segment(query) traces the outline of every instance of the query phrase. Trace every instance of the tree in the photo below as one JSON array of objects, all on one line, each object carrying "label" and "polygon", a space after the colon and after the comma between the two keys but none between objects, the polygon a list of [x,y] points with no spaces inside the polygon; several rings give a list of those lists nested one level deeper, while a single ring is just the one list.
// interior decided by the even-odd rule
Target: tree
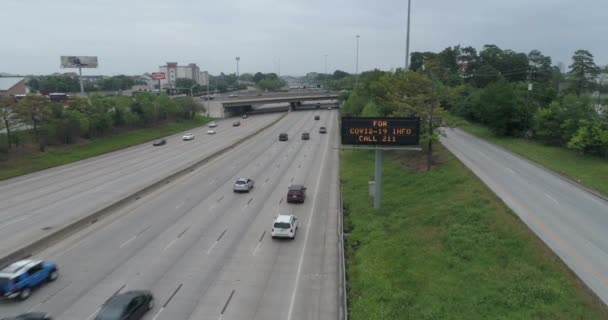
[{"label": "tree", "polygon": [[479,88],[483,88],[487,86],[492,83],[497,82],[502,79],[500,72],[496,68],[489,64],[484,64],[477,68],[472,78],[472,84]]},{"label": "tree", "polygon": [[35,139],[39,144],[41,151],[44,151],[47,143],[46,127],[51,117],[51,102],[46,96],[29,95],[19,101],[16,105],[15,111],[21,121],[32,125],[34,131]]},{"label": "tree", "polygon": [[192,119],[199,113],[205,111],[204,107],[199,103],[195,101],[192,97],[182,97],[175,99],[176,106],[183,118],[188,119]]},{"label": "tree", "polygon": [[604,157],[608,157],[608,124],[600,122],[599,120],[582,120],[579,129],[568,143],[567,147],[585,153]]},{"label": "tree", "polygon": [[467,81],[472,77],[476,69],[479,59],[479,57],[475,48],[469,46],[461,49],[458,57],[458,61],[461,72],[461,76]]},{"label": "tree", "polygon": [[436,54],[432,52],[412,52],[411,55],[409,69],[413,71],[417,71],[422,70],[425,60],[431,59],[432,58],[436,58],[437,54]]},{"label": "tree", "polygon": [[577,50],[572,57],[573,63],[568,67],[571,69],[569,73],[571,76],[571,82],[575,91],[577,96],[580,96],[584,91],[592,88],[593,82],[596,77],[599,73],[599,67],[595,64],[593,55],[589,52],[585,50]]},{"label": "tree", "polygon": [[257,72],[253,77],[253,82],[258,83],[265,78],[264,74],[260,72]]},{"label": "tree", "polygon": [[253,82],[253,75],[250,73],[244,73],[240,75],[239,76],[239,80],[249,82]]},{"label": "tree", "polygon": [[12,143],[14,139],[12,135],[12,129],[18,124],[18,120],[14,110],[15,104],[14,100],[6,96],[0,96],[0,120],[3,126],[6,130],[7,144],[8,149],[11,149]]},{"label": "tree", "polygon": [[341,70],[335,70],[332,76],[333,80],[337,80],[350,76],[350,74]]},{"label": "tree", "polygon": [[189,95],[191,91],[190,91],[192,87],[192,94],[196,94],[200,93],[201,89],[201,87],[195,80],[187,78],[177,78],[175,82],[175,87],[183,93],[187,94]]}]

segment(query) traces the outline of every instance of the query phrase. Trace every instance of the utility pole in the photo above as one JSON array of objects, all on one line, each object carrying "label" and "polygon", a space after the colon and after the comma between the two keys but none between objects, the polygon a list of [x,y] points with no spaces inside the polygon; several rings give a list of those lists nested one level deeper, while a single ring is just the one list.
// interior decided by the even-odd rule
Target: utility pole
[{"label": "utility pole", "polygon": [[359,55],[359,41],[360,35],[357,34],[356,37],[356,71],[355,75],[356,77],[356,81],[355,85],[359,84],[358,83],[358,73]]},{"label": "utility pole", "polygon": [[405,70],[403,71],[407,71],[409,66],[409,60],[410,40],[410,20],[411,14],[410,16],[411,10],[411,0],[408,0],[407,20],[406,43],[406,47],[405,66]]},{"label": "utility pole", "polygon": [[532,79],[533,67],[530,67],[528,74],[528,84],[526,100],[526,116],[524,126],[524,137],[525,139],[528,135],[529,126],[530,108],[530,94],[533,88]]}]

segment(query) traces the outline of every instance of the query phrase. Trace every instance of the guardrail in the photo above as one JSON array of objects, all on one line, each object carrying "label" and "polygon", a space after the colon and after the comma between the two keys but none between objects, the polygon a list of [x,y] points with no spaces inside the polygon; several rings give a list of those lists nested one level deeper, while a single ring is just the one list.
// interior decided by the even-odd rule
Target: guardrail
[{"label": "guardrail", "polygon": [[[339,186],[338,205],[339,205],[338,212],[338,224],[339,254],[341,262],[340,265],[340,270],[341,292],[342,298],[339,294],[339,300],[338,302],[341,306],[340,312],[338,314],[338,320],[348,320],[348,309],[347,284],[346,269],[345,246],[344,238],[343,215],[343,207],[342,186],[341,181],[338,182]],[[340,167],[338,163],[338,172]]]}]

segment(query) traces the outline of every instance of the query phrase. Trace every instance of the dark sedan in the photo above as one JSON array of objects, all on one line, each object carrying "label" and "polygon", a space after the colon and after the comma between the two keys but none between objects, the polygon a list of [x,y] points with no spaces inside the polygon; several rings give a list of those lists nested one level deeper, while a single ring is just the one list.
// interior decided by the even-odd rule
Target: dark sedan
[{"label": "dark sedan", "polygon": [[120,294],[115,295],[106,301],[95,318],[95,320],[139,320],[150,310],[154,307],[154,298],[151,292],[147,290],[137,290],[135,291],[130,291]]},{"label": "dark sedan", "polygon": [[166,140],[164,139],[158,139],[160,140],[156,140],[153,142],[153,146],[159,146],[164,145],[166,144]]}]

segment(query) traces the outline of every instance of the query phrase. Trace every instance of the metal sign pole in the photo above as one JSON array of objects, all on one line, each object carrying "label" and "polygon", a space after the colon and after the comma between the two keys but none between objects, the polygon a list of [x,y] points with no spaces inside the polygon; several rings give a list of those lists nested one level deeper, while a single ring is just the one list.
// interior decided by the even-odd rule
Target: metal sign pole
[{"label": "metal sign pole", "polygon": [[382,150],[378,148],[375,151],[375,181],[374,185],[375,189],[374,202],[374,206],[375,210],[380,208],[381,196],[381,187],[382,165]]},{"label": "metal sign pole", "polygon": [[158,91],[159,95],[162,94],[161,85],[161,79],[158,79]]},{"label": "metal sign pole", "polygon": [[84,90],[82,75],[82,69],[81,67],[77,68],[79,69],[79,74],[80,86],[81,96],[85,97]]}]

